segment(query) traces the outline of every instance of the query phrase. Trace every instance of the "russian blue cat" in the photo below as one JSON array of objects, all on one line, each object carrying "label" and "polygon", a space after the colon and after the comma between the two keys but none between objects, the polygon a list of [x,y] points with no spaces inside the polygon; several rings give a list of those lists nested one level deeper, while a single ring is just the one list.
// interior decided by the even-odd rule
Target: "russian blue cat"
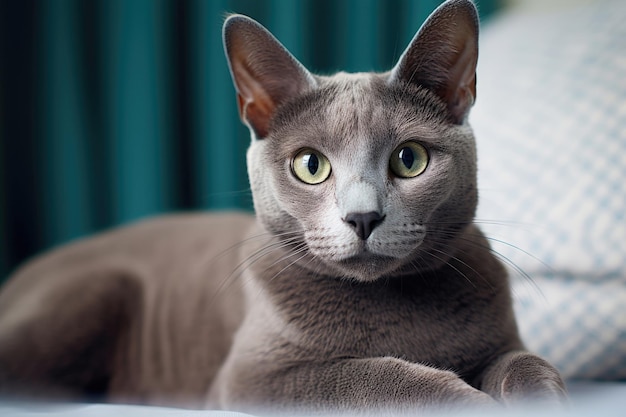
[{"label": "russian blue cat", "polygon": [[466,119],[476,96],[476,68],[478,52],[478,21],[475,7],[469,0],[449,0],[436,9],[389,72],[320,76],[310,73],[267,30],[246,16],[231,15],[224,24],[224,46],[236,90],[240,115],[253,137],[246,156],[256,216],[241,214],[200,214],[163,217],[113,231],[62,247],[21,267],[0,293],[0,388],[3,394],[220,408],[256,412],[351,412],[410,411],[436,406],[508,404],[531,398],[557,404],[565,400],[565,388],[555,368],[524,349],[516,328],[506,271],[473,221],[477,200],[475,140]]}]

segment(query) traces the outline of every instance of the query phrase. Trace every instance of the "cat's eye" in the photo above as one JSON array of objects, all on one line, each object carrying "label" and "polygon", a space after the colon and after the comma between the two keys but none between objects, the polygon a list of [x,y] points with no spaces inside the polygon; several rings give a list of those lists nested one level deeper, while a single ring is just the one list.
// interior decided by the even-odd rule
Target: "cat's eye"
[{"label": "cat's eye", "polygon": [[294,175],[300,180],[308,184],[318,184],[323,182],[330,176],[331,170],[331,165],[327,158],[319,152],[309,149],[305,149],[298,152],[292,161],[291,169]]},{"label": "cat's eye", "polygon": [[391,171],[398,177],[407,178],[415,177],[424,172],[428,164],[429,156],[425,147],[416,142],[409,141],[404,143],[399,146],[392,152],[389,163]]}]

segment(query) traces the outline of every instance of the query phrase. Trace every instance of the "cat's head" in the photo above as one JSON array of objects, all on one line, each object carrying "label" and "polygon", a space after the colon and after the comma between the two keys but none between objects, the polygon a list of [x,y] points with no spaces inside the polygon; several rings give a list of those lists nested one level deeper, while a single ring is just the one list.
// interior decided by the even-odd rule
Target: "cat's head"
[{"label": "cat's head", "polygon": [[233,15],[224,23],[224,44],[237,94],[240,116],[251,132],[252,142],[248,152],[248,168],[257,216],[265,228],[309,256],[304,258],[322,272],[370,282],[392,272],[433,268],[450,257],[449,243],[472,221],[477,203],[475,140],[466,120],[475,97],[478,24],[476,9],[470,0],[450,0],[441,5],[425,22],[391,71],[384,73],[337,74],[329,77],[313,75],[301,64],[262,26],[245,16]]}]

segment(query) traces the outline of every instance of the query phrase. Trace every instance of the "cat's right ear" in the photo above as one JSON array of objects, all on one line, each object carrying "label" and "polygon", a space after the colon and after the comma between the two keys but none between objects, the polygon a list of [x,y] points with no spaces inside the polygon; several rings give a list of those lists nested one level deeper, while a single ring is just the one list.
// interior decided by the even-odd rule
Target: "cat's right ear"
[{"label": "cat's right ear", "polygon": [[240,116],[243,122],[250,128],[257,139],[265,138],[269,132],[270,122],[278,106],[290,98],[316,86],[316,82],[311,73],[290,54],[287,50],[269,31],[252,19],[242,15],[230,15],[223,25],[223,42],[232,78],[235,85]]}]

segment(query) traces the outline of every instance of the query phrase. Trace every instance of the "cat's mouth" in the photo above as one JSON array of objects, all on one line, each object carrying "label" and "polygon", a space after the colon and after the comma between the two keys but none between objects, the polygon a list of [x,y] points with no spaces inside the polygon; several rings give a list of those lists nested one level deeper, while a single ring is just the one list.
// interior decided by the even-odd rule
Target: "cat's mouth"
[{"label": "cat's mouth", "polygon": [[425,236],[425,229],[421,226],[417,225],[407,230],[407,228],[399,228],[392,230],[386,230],[377,237],[375,233],[367,239],[358,238],[355,233],[337,234],[327,233],[327,230],[312,232],[305,234],[305,241],[312,255],[341,276],[351,277],[361,281],[372,281],[389,274],[405,265],[423,241]]},{"label": "cat's mouth", "polygon": [[390,254],[377,253],[364,242],[361,243],[356,251],[354,247],[350,254],[344,254],[340,257],[334,257],[328,258],[324,256],[318,256],[326,265],[333,268],[337,272],[339,276],[349,277],[364,282],[371,282],[390,274],[402,267],[406,262],[406,257],[394,256]]}]

